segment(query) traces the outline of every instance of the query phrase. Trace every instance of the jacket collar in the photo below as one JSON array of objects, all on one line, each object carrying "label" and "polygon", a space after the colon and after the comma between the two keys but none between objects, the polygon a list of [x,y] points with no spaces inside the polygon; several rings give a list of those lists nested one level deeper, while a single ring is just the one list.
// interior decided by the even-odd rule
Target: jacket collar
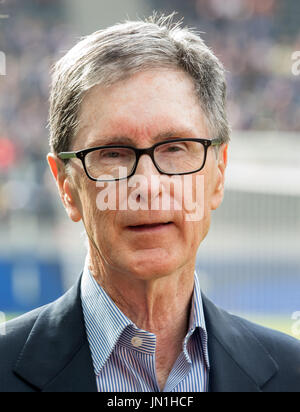
[{"label": "jacket collar", "polygon": [[244,325],[238,317],[231,315],[227,312],[217,307],[204,296],[203,298],[208,335],[208,340],[209,354],[211,365],[210,378],[210,392],[261,392],[264,384],[272,378],[278,371],[278,366],[267,350],[257,339]]},{"label": "jacket collar", "polygon": [[[97,392],[96,382],[90,350],[86,334],[81,303],[80,278],[76,285],[61,298],[41,311],[18,358],[14,371],[17,375],[36,389],[41,391],[58,392]],[[246,329],[237,318],[218,308],[203,295],[202,295],[208,338],[208,347],[210,363],[210,392],[248,392],[261,391],[262,386],[277,372],[278,367],[267,351],[251,332]]]},{"label": "jacket collar", "polygon": [[27,382],[36,389],[41,391],[58,392],[96,392],[96,383],[88,342],[86,336],[80,298],[80,278],[74,287],[59,299],[41,311],[21,352],[17,361],[14,371],[17,375]]}]

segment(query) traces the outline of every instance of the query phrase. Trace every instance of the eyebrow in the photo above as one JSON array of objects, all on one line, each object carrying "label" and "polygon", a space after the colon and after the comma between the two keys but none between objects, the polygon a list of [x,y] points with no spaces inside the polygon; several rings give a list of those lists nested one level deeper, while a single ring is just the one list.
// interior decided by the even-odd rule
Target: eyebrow
[{"label": "eyebrow", "polygon": [[[127,145],[131,146],[136,147],[136,141],[127,136],[102,136],[95,140],[91,148],[93,147],[109,145]],[[192,130],[188,129],[177,130],[169,130],[158,134],[151,139],[154,144],[158,142],[172,138],[183,138],[194,137],[195,133]]]}]

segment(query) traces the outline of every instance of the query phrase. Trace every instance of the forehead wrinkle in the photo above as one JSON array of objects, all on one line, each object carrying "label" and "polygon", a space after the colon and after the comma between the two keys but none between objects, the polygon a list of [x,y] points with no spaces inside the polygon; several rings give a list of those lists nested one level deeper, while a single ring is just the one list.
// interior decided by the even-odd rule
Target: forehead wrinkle
[{"label": "forehead wrinkle", "polygon": [[[105,135],[91,138],[88,144],[89,147],[93,147],[105,145],[127,145],[137,147],[140,145],[136,143],[138,139],[134,138],[124,135]],[[149,139],[151,145],[165,140],[176,138],[202,137],[204,136],[196,136],[194,131],[187,129],[169,129],[156,135]]]},{"label": "forehead wrinkle", "polygon": [[[128,107],[128,102],[120,104],[119,96],[109,95],[109,104],[105,105],[103,110],[98,110],[99,106],[95,102],[105,93],[118,91],[120,87],[128,87],[133,81],[141,83],[141,79],[128,79],[126,84],[116,84],[111,90],[105,90],[96,87],[87,94],[87,98],[81,105],[80,126],[76,138],[76,145],[92,147],[96,145],[119,143],[133,145],[137,147],[148,147],[152,144],[169,138],[178,137],[208,137],[207,128],[204,121],[204,115],[201,108],[197,103],[194,88],[190,94],[191,84],[186,82],[179,82],[179,92],[170,99],[168,89],[162,94],[165,105],[160,104],[160,93],[155,94],[151,105],[143,106],[143,115],[140,114],[141,106],[139,99],[139,94],[131,96],[133,105]],[[181,111],[182,115],[174,115],[172,110],[175,106],[175,111]],[[158,73],[155,79],[155,84],[162,80]],[[145,73],[141,74],[143,82],[148,79]],[[172,107],[165,108],[169,98]],[[156,105],[156,99],[158,99],[158,110],[153,109]],[[145,86],[145,95],[149,92],[148,87]],[[175,83],[172,75],[169,82]]]},{"label": "forehead wrinkle", "polygon": [[117,119],[112,119],[104,125],[105,130],[93,130],[91,124],[81,128],[81,135],[84,136],[84,130],[87,134],[85,139],[84,139],[89,148],[104,145],[111,145],[115,144],[128,145],[141,148],[149,147],[150,146],[161,141],[174,138],[207,137],[206,127],[199,131],[195,129],[189,120],[187,122],[181,121],[174,122],[174,119],[165,118],[153,120],[148,125],[134,124],[131,119],[122,117]]}]

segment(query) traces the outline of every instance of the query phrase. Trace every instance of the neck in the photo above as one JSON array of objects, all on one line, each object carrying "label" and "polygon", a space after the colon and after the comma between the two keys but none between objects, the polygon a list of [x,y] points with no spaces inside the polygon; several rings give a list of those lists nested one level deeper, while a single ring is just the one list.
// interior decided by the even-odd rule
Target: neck
[{"label": "neck", "polygon": [[90,252],[89,264],[89,268],[93,276],[119,308],[138,328],[154,333],[159,339],[164,340],[175,339],[181,342],[187,333],[190,312],[190,308],[194,285],[194,265],[187,266],[179,269],[162,277],[152,276],[147,275],[143,278],[137,278],[128,273],[121,272],[117,270],[109,268],[105,265],[94,255]]}]

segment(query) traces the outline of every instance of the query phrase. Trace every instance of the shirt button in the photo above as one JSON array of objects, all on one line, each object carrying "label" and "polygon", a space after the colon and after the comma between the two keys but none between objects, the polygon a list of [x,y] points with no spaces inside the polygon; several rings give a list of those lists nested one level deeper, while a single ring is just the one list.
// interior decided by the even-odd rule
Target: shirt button
[{"label": "shirt button", "polygon": [[143,342],[142,338],[138,337],[133,337],[131,340],[131,342],[134,347],[138,347],[142,346]]}]

